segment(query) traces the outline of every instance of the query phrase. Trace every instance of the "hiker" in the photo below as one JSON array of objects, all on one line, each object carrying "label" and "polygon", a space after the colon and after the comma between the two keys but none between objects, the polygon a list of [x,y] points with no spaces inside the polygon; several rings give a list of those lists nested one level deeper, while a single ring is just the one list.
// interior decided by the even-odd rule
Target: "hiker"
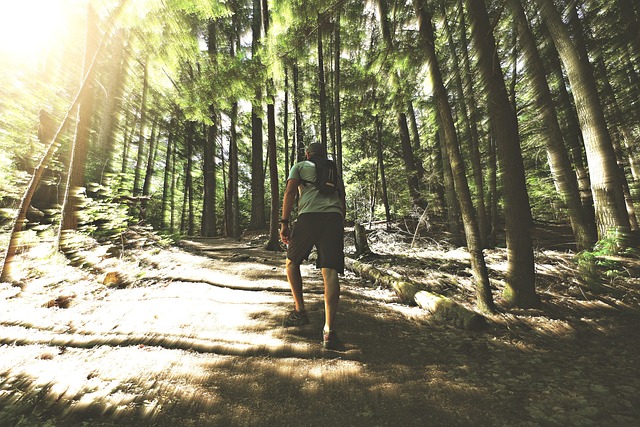
[{"label": "hiker", "polygon": [[[313,247],[317,249],[316,267],[321,268],[324,284],[325,318],[323,333],[323,347],[332,350],[339,350],[343,347],[337,336],[334,327],[340,292],[338,274],[344,273],[344,245],[343,238],[346,207],[344,185],[335,168],[335,164],[327,159],[326,147],[319,143],[310,143],[305,152],[306,159],[295,164],[290,171],[284,195],[280,233],[281,240],[287,245],[286,273],[291,289],[295,306],[284,320],[284,326],[298,326],[309,324],[309,318],[305,309],[300,268],[302,261],[308,259]],[[294,230],[290,228],[290,217],[299,191],[298,214]]]}]

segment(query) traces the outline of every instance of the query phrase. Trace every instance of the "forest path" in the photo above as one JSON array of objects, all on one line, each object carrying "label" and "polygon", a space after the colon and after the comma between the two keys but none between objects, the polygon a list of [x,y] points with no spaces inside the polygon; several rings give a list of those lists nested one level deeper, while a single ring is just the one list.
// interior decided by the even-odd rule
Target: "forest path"
[{"label": "forest path", "polygon": [[[324,316],[321,275],[309,265],[302,267],[311,326],[300,328],[282,328],[282,318],[292,304],[284,274],[284,255],[242,242],[220,239],[200,239],[181,242],[183,248],[137,249],[115,263],[99,246],[85,256],[103,269],[121,269],[137,281],[125,289],[107,288],[101,282],[103,275],[61,264],[50,272],[32,256],[31,279],[25,278],[23,289],[0,283],[0,425],[180,425],[315,425],[517,426],[562,425],[634,426],[640,423],[640,327],[637,314],[612,309],[596,302],[574,311],[557,299],[543,310],[494,316],[485,332],[471,332],[432,322],[424,311],[395,303],[390,291],[378,289],[349,274],[343,278],[338,331],[350,350],[330,353],[321,349],[320,334]],[[69,308],[47,308],[45,303],[60,295],[72,296]]]}]

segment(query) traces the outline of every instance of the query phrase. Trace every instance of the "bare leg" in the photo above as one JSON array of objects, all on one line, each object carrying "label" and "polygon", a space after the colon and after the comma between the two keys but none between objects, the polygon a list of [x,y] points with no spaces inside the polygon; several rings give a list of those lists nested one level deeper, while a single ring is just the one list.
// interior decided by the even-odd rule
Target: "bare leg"
[{"label": "bare leg", "polygon": [[293,262],[287,258],[286,261],[286,270],[287,276],[291,289],[294,301],[295,306],[295,310],[299,312],[305,310],[302,288],[302,279],[300,269],[300,265]]},{"label": "bare leg", "polygon": [[332,330],[335,322],[335,316],[337,312],[340,294],[340,287],[337,270],[328,268],[322,268],[322,272],[324,281],[325,295],[325,321],[324,330],[327,331]]}]

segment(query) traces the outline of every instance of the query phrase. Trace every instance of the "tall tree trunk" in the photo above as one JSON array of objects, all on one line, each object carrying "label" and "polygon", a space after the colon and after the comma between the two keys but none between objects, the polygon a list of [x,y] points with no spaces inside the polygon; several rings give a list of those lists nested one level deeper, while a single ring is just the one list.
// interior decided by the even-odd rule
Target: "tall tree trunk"
[{"label": "tall tree trunk", "polygon": [[288,68],[285,64],[284,71],[284,89],[283,112],[283,134],[284,146],[285,174],[288,174],[292,165],[290,164],[289,147],[289,87],[288,72]]},{"label": "tall tree trunk", "polygon": [[[270,187],[271,205],[270,216],[269,239],[265,249],[274,251],[280,250],[279,225],[280,199],[277,160],[276,125],[275,108],[275,90],[273,80],[270,76],[267,83],[267,119],[268,141],[268,153],[270,177]],[[269,36],[269,13],[267,0],[263,0],[263,8],[265,35]]]},{"label": "tall tree trunk", "polygon": [[175,117],[172,117],[169,122],[167,141],[167,149],[166,153],[164,174],[163,181],[163,187],[161,211],[161,230],[167,230],[167,208],[169,205],[169,198],[174,196],[170,193],[172,178],[172,164],[174,145],[174,135],[176,131],[176,121]]},{"label": "tall tree trunk", "polygon": [[133,195],[136,196],[141,193],[141,180],[144,156],[145,148],[145,139],[146,113],[146,104],[148,89],[148,66],[146,60],[143,66],[143,82],[142,95],[140,107],[139,134],[138,135],[138,145],[137,160],[134,174]]},{"label": "tall tree trunk", "polygon": [[[478,134],[476,125],[471,123],[471,118],[464,89],[465,85],[461,68],[458,60],[458,56],[453,34],[446,16],[445,5],[441,4],[441,10],[444,21],[444,27],[452,56],[453,76],[456,82],[455,86],[458,99],[459,113],[470,151],[471,164],[476,192],[476,206],[477,218],[481,244],[484,249],[488,244],[488,231],[484,184],[483,180],[481,158],[479,148]],[[466,27],[464,21],[464,13],[460,13],[461,17],[461,30],[463,34]],[[472,95],[473,90],[470,86],[471,82],[468,80],[469,94]],[[466,44],[461,48],[465,50],[465,56],[466,58]]]},{"label": "tall tree trunk", "polygon": [[195,122],[189,121],[187,125],[186,146],[187,148],[186,152],[185,183],[184,192],[186,201],[187,215],[185,215],[183,204],[183,223],[187,222],[181,229],[185,230],[189,236],[193,236],[195,233],[194,208],[194,193],[192,173],[193,169],[193,149],[197,136]]},{"label": "tall tree trunk", "polygon": [[608,106],[607,110],[609,123],[618,123],[619,125],[612,128],[612,141],[616,155],[618,165],[620,180],[623,187],[623,192],[631,230],[638,230],[638,226],[633,199],[629,189],[629,184],[627,178],[627,165],[629,168],[629,172],[633,177],[633,166],[634,168],[633,156],[631,152],[623,149],[623,143],[627,148],[634,138],[630,131],[621,123],[623,120],[623,115],[608,77],[605,63],[603,57],[598,57],[596,65],[601,83],[603,98]]},{"label": "tall tree trunk", "polygon": [[[625,47],[628,54],[622,60],[627,62],[625,68],[628,76],[629,84],[627,88],[628,99],[640,99],[640,69],[639,71],[640,64],[640,21],[638,20],[640,11],[640,4],[636,1],[636,10],[634,7],[632,0],[617,0],[618,7],[624,28],[623,32],[627,46]],[[628,119],[631,125],[637,129],[640,124],[640,106],[635,103],[628,103],[633,105],[630,109],[632,113]],[[640,181],[640,173],[634,172],[634,180]],[[633,164],[637,163],[635,158]]]},{"label": "tall tree trunk", "polygon": [[178,149],[177,140],[177,130],[176,133],[176,140],[174,149],[172,153],[171,162],[171,170],[170,197],[169,201],[170,217],[170,229],[171,233],[175,232],[175,224],[176,216],[175,218],[176,210],[175,201],[177,180],[176,169],[176,162]]},{"label": "tall tree trunk", "polygon": [[[204,192],[203,199],[203,207],[201,225],[201,235],[207,237],[217,236],[216,195],[217,191],[216,162],[216,141],[218,134],[218,126],[217,113],[213,104],[209,104],[209,118],[213,121],[211,125],[207,126],[203,153],[204,159],[203,164],[204,168],[203,173],[204,180],[203,187]],[[207,30],[208,34],[207,42],[208,56],[215,71],[217,68],[216,59],[218,53],[216,35],[216,21],[210,20]]]},{"label": "tall tree trunk", "polygon": [[[252,229],[256,230],[264,228],[266,224],[265,213],[265,176],[263,166],[263,136],[262,105],[262,91],[259,85],[256,88],[254,101],[252,102],[251,123],[252,145],[251,153],[252,158],[251,171],[251,214],[250,225]],[[261,37],[261,0],[253,0],[252,37],[252,44],[251,48],[253,61],[259,62],[258,53]]]},{"label": "tall tree trunk", "polygon": [[324,65],[323,40],[323,18],[318,12],[317,21],[318,26],[317,35],[318,70],[318,80],[320,116],[320,120],[321,124],[320,129],[321,142],[324,147],[328,147],[327,142],[327,102],[326,89]]},{"label": "tall tree trunk", "polygon": [[272,96],[270,101],[267,106],[268,130],[268,150],[270,175],[271,197],[270,227],[269,240],[266,246],[266,250],[280,250],[279,237],[279,206],[280,200],[277,161],[276,129],[275,110],[274,100]]},{"label": "tall tree trunk", "polygon": [[489,194],[488,206],[489,214],[488,224],[489,226],[489,247],[495,247],[497,243],[497,233],[499,220],[498,201],[499,197],[497,181],[498,171],[496,148],[495,140],[493,136],[493,132],[491,129],[489,140],[488,154],[489,176],[488,188]]},{"label": "tall tree trunk", "polygon": [[149,149],[141,195],[144,196],[140,203],[140,210],[139,217],[140,221],[146,220],[147,198],[150,194],[151,181],[155,170],[155,155],[157,154],[158,124],[160,118],[156,115],[152,121],[152,128],[149,140]]},{"label": "tall tree trunk", "polygon": [[213,124],[206,127],[206,136],[204,140],[204,150],[203,154],[204,158],[203,167],[204,180],[203,187],[203,207],[201,225],[201,234],[206,237],[217,236],[216,194],[217,193],[216,140],[218,134],[217,117],[214,110],[210,112]]},{"label": "tall tree trunk", "polygon": [[565,69],[570,82],[583,135],[590,173],[592,192],[599,238],[608,237],[610,232],[616,232],[619,245],[625,246],[630,232],[629,218],[625,208],[623,191],[619,177],[615,155],[611,139],[604,116],[604,112],[598,94],[595,80],[587,58],[579,55],[582,50],[573,40],[552,0],[536,0],[543,18],[548,27]]},{"label": "tall tree trunk", "polygon": [[[391,70],[390,76],[394,99],[396,99],[394,107],[396,110],[396,117],[399,130],[401,146],[407,179],[407,182],[413,205],[421,209],[426,209],[427,204],[421,192],[421,184],[417,174],[417,170],[414,157],[406,114],[403,110],[406,104],[398,99],[401,98],[401,83],[402,79],[397,69],[394,65]],[[394,51],[394,46],[388,19],[388,7],[387,0],[378,0],[378,10],[379,22],[384,43],[387,51],[391,57]]]},{"label": "tall tree trunk", "polygon": [[230,118],[229,175],[229,187],[230,215],[228,221],[230,225],[230,232],[229,236],[236,238],[240,237],[240,220],[239,197],[238,149],[237,134],[237,119],[238,103],[234,102],[231,107]]},{"label": "tall tree trunk", "polygon": [[127,118],[125,124],[125,128],[123,138],[122,160],[120,174],[125,174],[129,168],[128,162],[129,158],[129,154],[131,143],[135,129],[136,125],[136,118],[137,114],[134,112],[131,113],[127,112]]},{"label": "tall tree trunk", "polygon": [[380,169],[380,157],[378,157],[377,160],[373,179],[369,187],[369,226],[370,228],[374,220],[375,212],[375,208],[377,200],[378,186],[378,177]]},{"label": "tall tree trunk", "polygon": [[449,156],[449,151],[447,147],[448,142],[445,140],[443,143],[443,123],[440,123],[440,117],[438,117],[439,125],[439,129],[437,135],[437,139],[438,147],[442,161],[441,163],[443,176],[443,187],[445,196],[447,220],[448,231],[450,232],[452,242],[457,246],[464,245],[463,237],[462,233],[463,227],[459,202],[456,192],[452,167],[452,161]]},{"label": "tall tree trunk", "polygon": [[378,160],[380,167],[381,191],[383,204],[385,209],[385,216],[387,225],[387,229],[389,227],[391,222],[391,218],[390,207],[388,197],[386,175],[385,170],[383,150],[382,141],[382,122],[379,116],[375,117],[376,132],[377,152]]},{"label": "tall tree trunk", "polygon": [[339,175],[343,177],[342,150],[342,134],[341,121],[340,76],[341,38],[341,15],[339,7],[337,8],[334,26],[334,41],[335,45],[334,50],[334,118],[336,154],[336,163]]},{"label": "tall tree trunk", "polygon": [[495,137],[501,169],[502,187],[504,194],[504,209],[508,267],[506,275],[506,285],[503,295],[508,304],[523,308],[538,307],[541,301],[535,291],[535,280],[532,231],[533,224],[525,179],[524,168],[519,141],[518,125],[516,115],[510,104],[502,70],[494,64],[500,63],[497,53],[497,49],[484,0],[465,0],[471,22],[472,35],[478,56],[478,63],[487,94],[489,114]]},{"label": "tall tree trunk", "polygon": [[546,42],[547,51],[544,57],[548,62],[546,68],[552,73],[549,77],[553,77],[557,83],[558,108],[559,118],[563,131],[565,145],[568,149],[568,153],[576,173],[583,210],[587,221],[593,233],[597,233],[590,179],[585,163],[583,138],[575,109],[568,91],[559,56],[546,25],[541,25],[540,29]]},{"label": "tall tree trunk", "polygon": [[541,117],[542,126],[546,133],[545,141],[550,169],[561,199],[567,208],[578,250],[588,250],[595,244],[597,237],[590,226],[584,212],[581,200],[576,177],[571,167],[571,163],[562,138],[562,133],[546,78],[545,69],[537,49],[536,41],[527,21],[525,13],[520,0],[509,0],[518,34],[523,45],[524,55],[528,68],[527,76],[530,76],[537,109]]},{"label": "tall tree trunk", "polygon": [[427,204],[423,197],[414,158],[407,122],[407,118],[405,112],[397,112],[397,121],[400,132],[400,139],[403,158],[406,171],[407,181],[410,195],[414,206],[418,207],[421,209],[426,209]]},{"label": "tall tree trunk", "polygon": [[409,126],[411,134],[411,138],[413,145],[412,149],[413,153],[414,160],[416,168],[416,175],[420,184],[421,188],[424,188],[423,184],[425,177],[426,172],[423,165],[422,161],[416,153],[417,153],[421,146],[419,130],[416,115],[415,110],[413,106],[413,101],[409,100],[407,103],[407,117],[409,121]]},{"label": "tall tree trunk", "polygon": [[447,212],[447,208],[444,185],[445,178],[444,177],[442,151],[441,149],[440,136],[436,126],[433,145],[430,149],[429,159],[431,164],[430,168],[432,171],[432,177],[430,181],[430,193],[434,195],[437,202],[431,210],[440,218],[444,218]]},{"label": "tall tree trunk", "polygon": [[511,105],[513,110],[517,112],[518,110],[516,98],[516,89],[518,78],[518,66],[519,56],[517,39],[518,35],[514,28],[512,36],[512,61],[511,59],[512,66],[511,79],[509,91],[509,97]]},{"label": "tall tree trunk", "polygon": [[304,133],[302,125],[302,114],[300,105],[302,101],[300,90],[299,73],[299,68],[296,62],[293,66],[294,94],[294,102],[295,124],[296,143],[292,146],[292,156],[291,163],[293,164],[302,159],[302,155],[304,147]]},{"label": "tall tree trunk", "polygon": [[495,311],[486,264],[482,250],[482,244],[477,220],[466,176],[463,158],[459,148],[455,126],[446,90],[439,67],[435,47],[435,39],[431,14],[427,8],[425,0],[414,0],[414,6],[419,24],[419,31],[423,41],[422,46],[426,54],[426,60],[433,86],[433,92],[437,107],[438,115],[445,141],[444,142],[449,159],[464,225],[465,233],[476,289],[476,302],[480,311],[490,313]]},{"label": "tall tree trunk", "polygon": [[[79,107],[79,116],[77,124],[76,135],[72,150],[72,156],[69,169],[69,173],[60,222],[61,237],[64,231],[76,229],[78,224],[77,212],[81,203],[80,189],[85,187],[85,169],[88,151],[94,102],[93,84],[89,82],[89,86],[83,95]],[[87,9],[86,35],[83,70],[83,77],[88,75],[93,58],[98,48],[98,17],[92,6],[88,4]],[[62,249],[65,242],[60,239],[59,244]]]},{"label": "tall tree trunk", "polygon": [[111,61],[111,65],[109,73],[109,79],[106,88],[106,97],[98,134],[97,146],[102,165],[104,163],[104,170],[108,176],[116,171],[113,154],[115,146],[115,139],[118,127],[118,115],[122,104],[121,100],[125,85],[126,70],[129,65],[129,56],[125,51],[124,30],[118,30],[115,35],[112,44],[113,51]]},{"label": "tall tree trunk", "polygon": [[[236,238],[240,237],[240,219],[239,196],[239,175],[238,170],[239,166],[238,153],[237,121],[238,109],[238,102],[236,101],[231,104],[229,115],[230,128],[229,129],[229,177],[228,194],[229,206],[227,214],[227,237],[232,237]],[[229,42],[230,55],[233,59],[236,55],[236,47],[239,43],[239,27],[236,21],[237,17],[233,19],[235,31]]]}]

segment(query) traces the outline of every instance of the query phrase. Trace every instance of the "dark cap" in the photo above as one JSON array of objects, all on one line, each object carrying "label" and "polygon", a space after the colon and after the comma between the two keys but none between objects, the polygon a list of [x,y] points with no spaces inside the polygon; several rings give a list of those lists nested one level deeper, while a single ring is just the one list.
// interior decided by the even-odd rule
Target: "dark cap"
[{"label": "dark cap", "polygon": [[328,154],[324,145],[320,143],[312,143],[307,146],[306,151],[309,155],[314,154],[326,156]]}]

